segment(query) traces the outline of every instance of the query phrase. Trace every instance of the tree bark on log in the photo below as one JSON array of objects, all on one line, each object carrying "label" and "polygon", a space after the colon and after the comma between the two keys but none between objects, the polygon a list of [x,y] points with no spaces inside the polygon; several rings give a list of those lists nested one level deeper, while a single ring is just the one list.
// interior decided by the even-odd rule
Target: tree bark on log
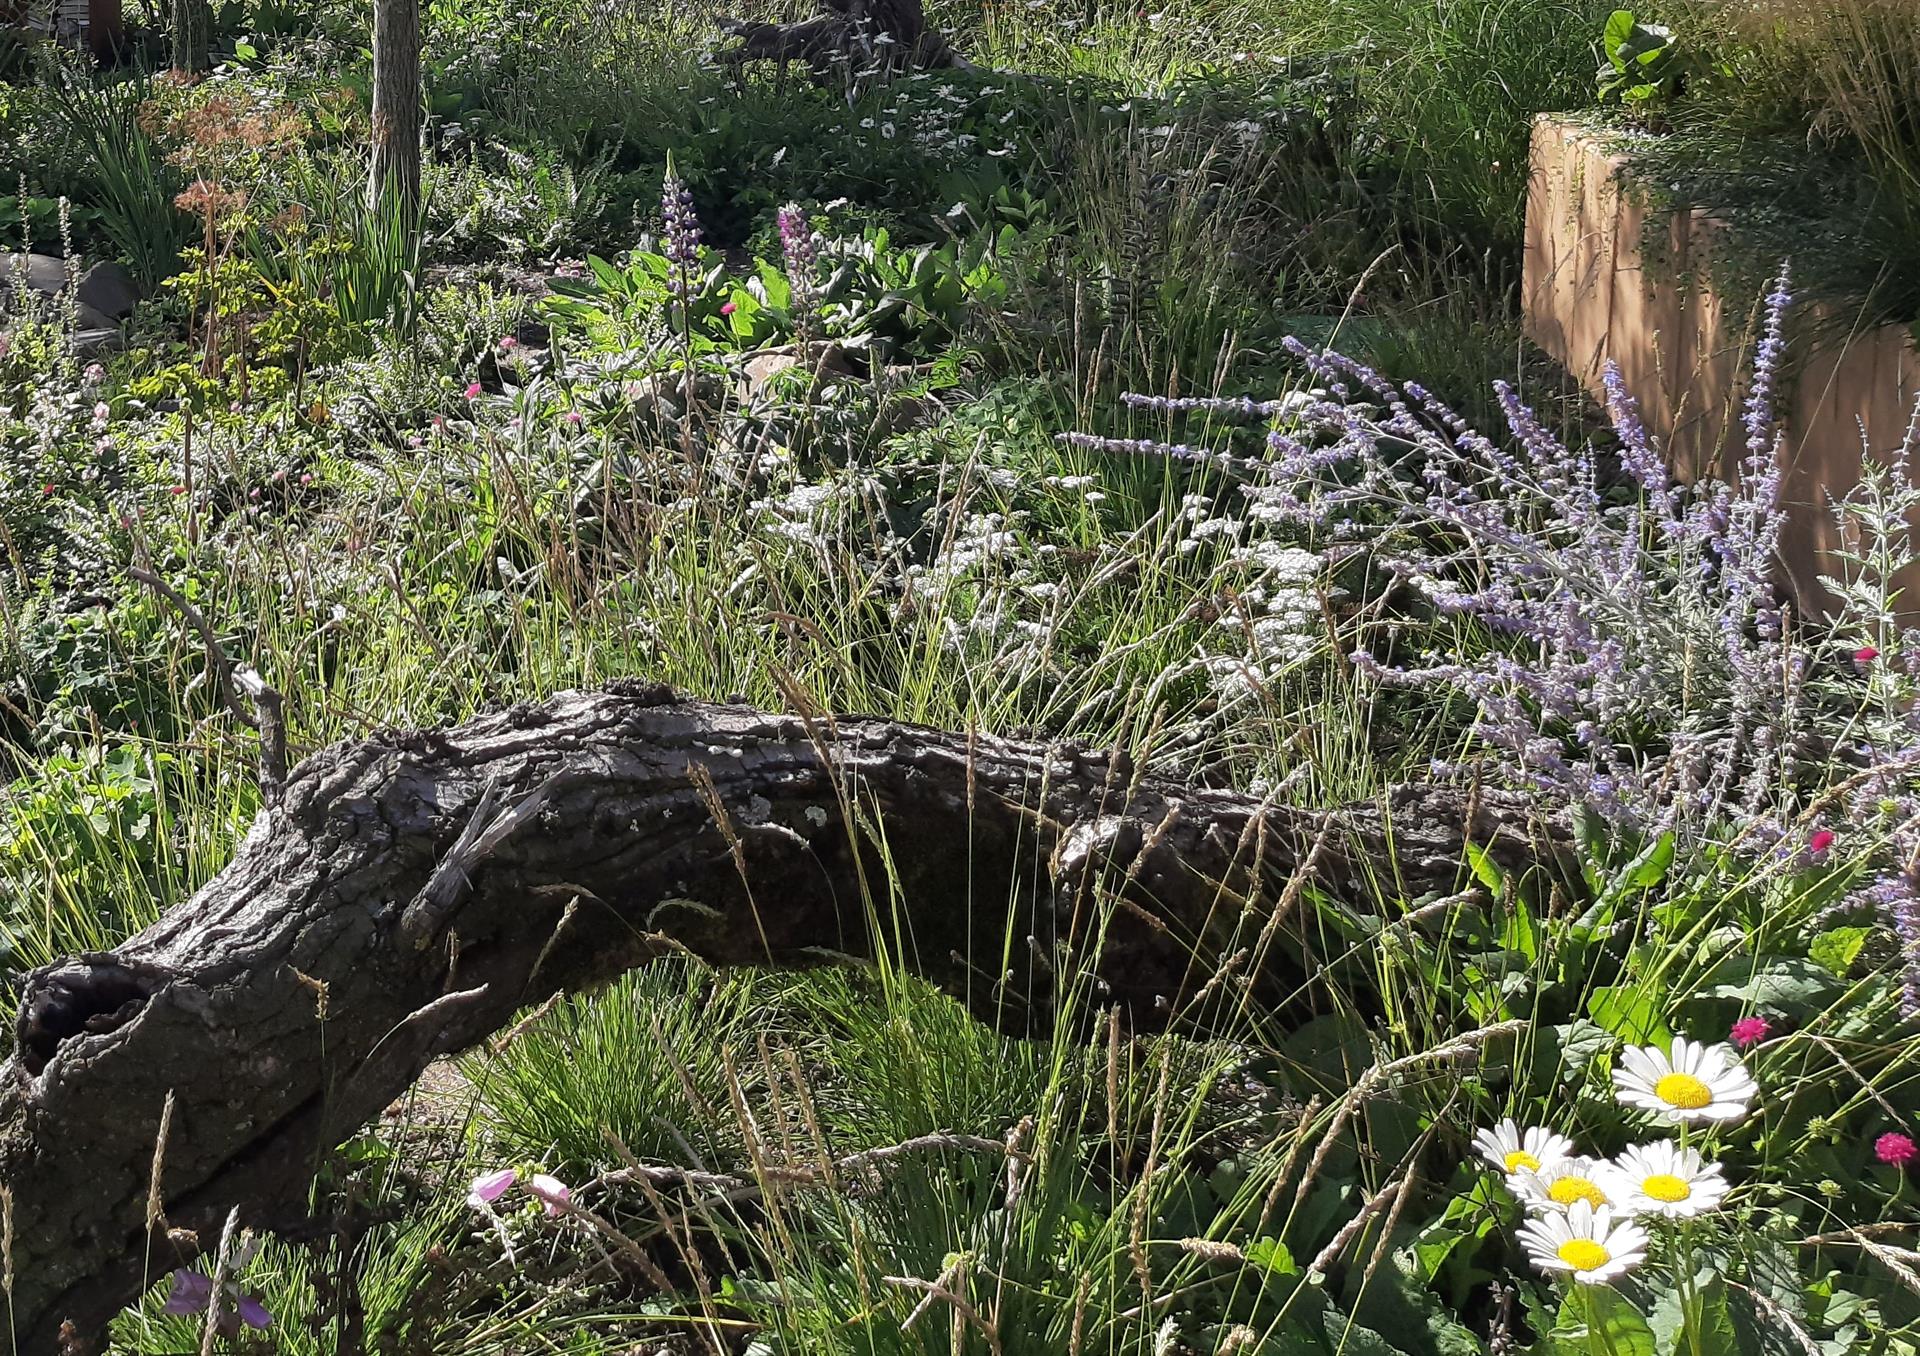
[{"label": "tree bark on log", "polygon": [[1226,962],[1265,1004],[1302,1004],[1347,942],[1322,928],[1306,884],[1361,909],[1384,894],[1411,900],[1456,889],[1468,838],[1516,870],[1559,857],[1567,838],[1529,802],[1428,786],[1321,813],[1145,776],[1122,756],[863,719],[791,716],[679,700],[664,689],[631,683],[493,714],[444,731],[383,733],[313,755],[293,771],[224,870],[191,899],[113,951],[38,969],[25,983],[14,1056],[0,1071],[0,1181],[8,1194],[12,1329],[27,1352],[93,1348],[116,1310],[176,1263],[182,1228],[212,1246],[231,1208],[250,1226],[300,1225],[314,1171],[329,1151],[403,1092],[433,1058],[475,1043],[551,992],[594,984],[659,954],[688,950],[717,965],[804,966],[888,950],[1005,1029],[1043,1028],[1062,976],[1093,975],[1100,1004],[1121,1004],[1141,1027],[1180,1021]]},{"label": "tree bark on log", "polygon": [[746,22],[723,17],[715,20],[724,31],[740,40],[740,45],[721,54],[732,65],[757,60],[807,63],[817,79],[827,79],[837,64],[862,74],[893,75],[908,70],[970,67],[938,31],[927,26],[921,0],[818,0],[818,15],[797,23]]}]

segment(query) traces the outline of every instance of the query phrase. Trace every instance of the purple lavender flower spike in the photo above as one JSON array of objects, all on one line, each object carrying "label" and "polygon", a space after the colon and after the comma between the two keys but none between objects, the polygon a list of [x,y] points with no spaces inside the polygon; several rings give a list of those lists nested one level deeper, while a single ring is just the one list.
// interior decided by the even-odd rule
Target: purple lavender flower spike
[{"label": "purple lavender flower spike", "polygon": [[810,228],[804,211],[796,204],[791,203],[779,208],[777,218],[786,272],[796,297],[804,300],[812,298],[818,262],[818,240]]},{"label": "purple lavender flower spike", "polygon": [[670,155],[666,174],[663,180],[661,201],[663,221],[662,254],[675,265],[673,283],[676,293],[683,301],[689,288],[688,273],[697,264],[701,239],[701,229],[690,189],[677,174]]}]

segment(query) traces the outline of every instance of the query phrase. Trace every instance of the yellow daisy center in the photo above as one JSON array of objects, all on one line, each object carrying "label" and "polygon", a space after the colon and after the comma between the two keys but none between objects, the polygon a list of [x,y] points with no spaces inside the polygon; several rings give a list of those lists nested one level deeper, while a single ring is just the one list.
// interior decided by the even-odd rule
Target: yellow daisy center
[{"label": "yellow daisy center", "polygon": [[1592,1181],[1578,1176],[1565,1176],[1555,1179],[1549,1188],[1548,1195],[1557,1204],[1568,1206],[1579,1200],[1585,1200],[1596,1208],[1609,1204],[1606,1196]]},{"label": "yellow daisy center", "polygon": [[1688,1110],[1695,1110],[1708,1106],[1713,1100],[1712,1091],[1705,1082],[1690,1074],[1675,1072],[1662,1076],[1655,1085],[1654,1092],[1659,1099],[1675,1107]]},{"label": "yellow daisy center", "polygon": [[1601,1244],[1591,1239],[1575,1238],[1563,1243],[1557,1249],[1558,1258],[1580,1272],[1591,1272],[1603,1266],[1611,1260],[1610,1252]]},{"label": "yellow daisy center", "polygon": [[1690,1198],[1692,1191],[1690,1183],[1681,1177],[1669,1174],[1656,1174],[1646,1177],[1641,1184],[1641,1191],[1649,1198],[1666,1203],[1674,1203],[1684,1201]]},{"label": "yellow daisy center", "polygon": [[1504,1160],[1505,1168],[1509,1173],[1523,1170],[1537,1172],[1541,1165],[1535,1156],[1524,1150],[1515,1150],[1507,1154]]}]

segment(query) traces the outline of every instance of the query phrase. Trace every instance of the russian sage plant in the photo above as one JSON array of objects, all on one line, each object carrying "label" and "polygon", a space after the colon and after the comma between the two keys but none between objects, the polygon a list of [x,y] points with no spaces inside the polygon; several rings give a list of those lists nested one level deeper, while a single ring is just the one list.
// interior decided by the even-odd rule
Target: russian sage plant
[{"label": "russian sage plant", "polygon": [[1160,455],[1206,463],[1240,477],[1252,517],[1363,547],[1453,627],[1415,617],[1375,627],[1351,659],[1361,673],[1384,687],[1462,694],[1476,703],[1475,737],[1509,780],[1587,805],[1614,822],[1649,830],[1731,823],[1757,847],[1781,843],[1813,801],[1834,761],[1855,756],[1833,739],[1860,709],[1858,675],[1822,676],[1823,655],[1854,621],[1795,617],[1773,573],[1783,523],[1780,449],[1773,404],[1785,351],[1784,322],[1790,301],[1784,271],[1768,298],[1743,416],[1747,452],[1737,481],[1677,485],[1615,368],[1606,370],[1606,405],[1619,445],[1617,475],[1594,445],[1568,446],[1505,384],[1495,385],[1509,437],[1486,437],[1419,384],[1396,385],[1360,363],[1289,340],[1289,348],[1325,392],[1281,401],[1128,399],[1138,412],[1267,423],[1264,455],[1227,447],[1067,435],[1081,449]]}]

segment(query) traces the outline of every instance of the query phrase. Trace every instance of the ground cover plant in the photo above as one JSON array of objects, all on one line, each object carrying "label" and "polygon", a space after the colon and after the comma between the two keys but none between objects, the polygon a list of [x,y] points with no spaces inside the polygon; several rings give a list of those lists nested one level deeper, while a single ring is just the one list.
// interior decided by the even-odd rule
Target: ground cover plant
[{"label": "ground cover plant", "polygon": [[[38,48],[0,84],[0,155],[14,247],[120,259],[146,290],[119,349],[76,353],[74,308],[13,281],[0,362],[0,911],[10,1002],[36,965],[119,945],[225,867],[261,807],[261,738],[225,695],[223,667],[244,664],[281,692],[291,754],[639,676],[699,698],[1119,749],[1146,773],[1318,815],[1415,782],[1524,797],[1560,846],[1524,868],[1469,838],[1444,889],[1409,892],[1388,860],[1357,896],[1298,873],[1271,907],[1332,940],[1328,965],[1276,999],[1262,981],[1291,964],[1276,928],[1254,927],[1157,1012],[1122,1012],[1091,969],[1011,931],[953,995],[925,982],[902,893],[883,877],[850,904],[888,941],[871,961],[793,973],[674,956],[539,1007],[448,1061],[314,1167],[312,1228],[203,1236],[204,1258],[143,1257],[144,1295],[98,1337],[111,1352],[1316,1353],[1906,1353],[1920,1348],[1919,811],[1913,791],[1920,648],[1901,598],[1920,435],[1829,507],[1846,529],[1827,617],[1789,607],[1769,571],[1781,518],[1772,404],[1794,371],[1797,271],[1766,284],[1739,482],[1675,485],[1617,380],[1593,410],[1519,346],[1512,308],[1528,116],[1592,99],[1609,5],[968,3],[927,8],[974,67],[863,84],[725,66],[707,7],[427,6],[423,194],[417,218],[368,206],[368,17],[358,5],[234,6],[217,15],[205,79],[94,71]],[[983,999],[1047,967],[1049,1005],[1018,1034],[978,1020]]]}]

